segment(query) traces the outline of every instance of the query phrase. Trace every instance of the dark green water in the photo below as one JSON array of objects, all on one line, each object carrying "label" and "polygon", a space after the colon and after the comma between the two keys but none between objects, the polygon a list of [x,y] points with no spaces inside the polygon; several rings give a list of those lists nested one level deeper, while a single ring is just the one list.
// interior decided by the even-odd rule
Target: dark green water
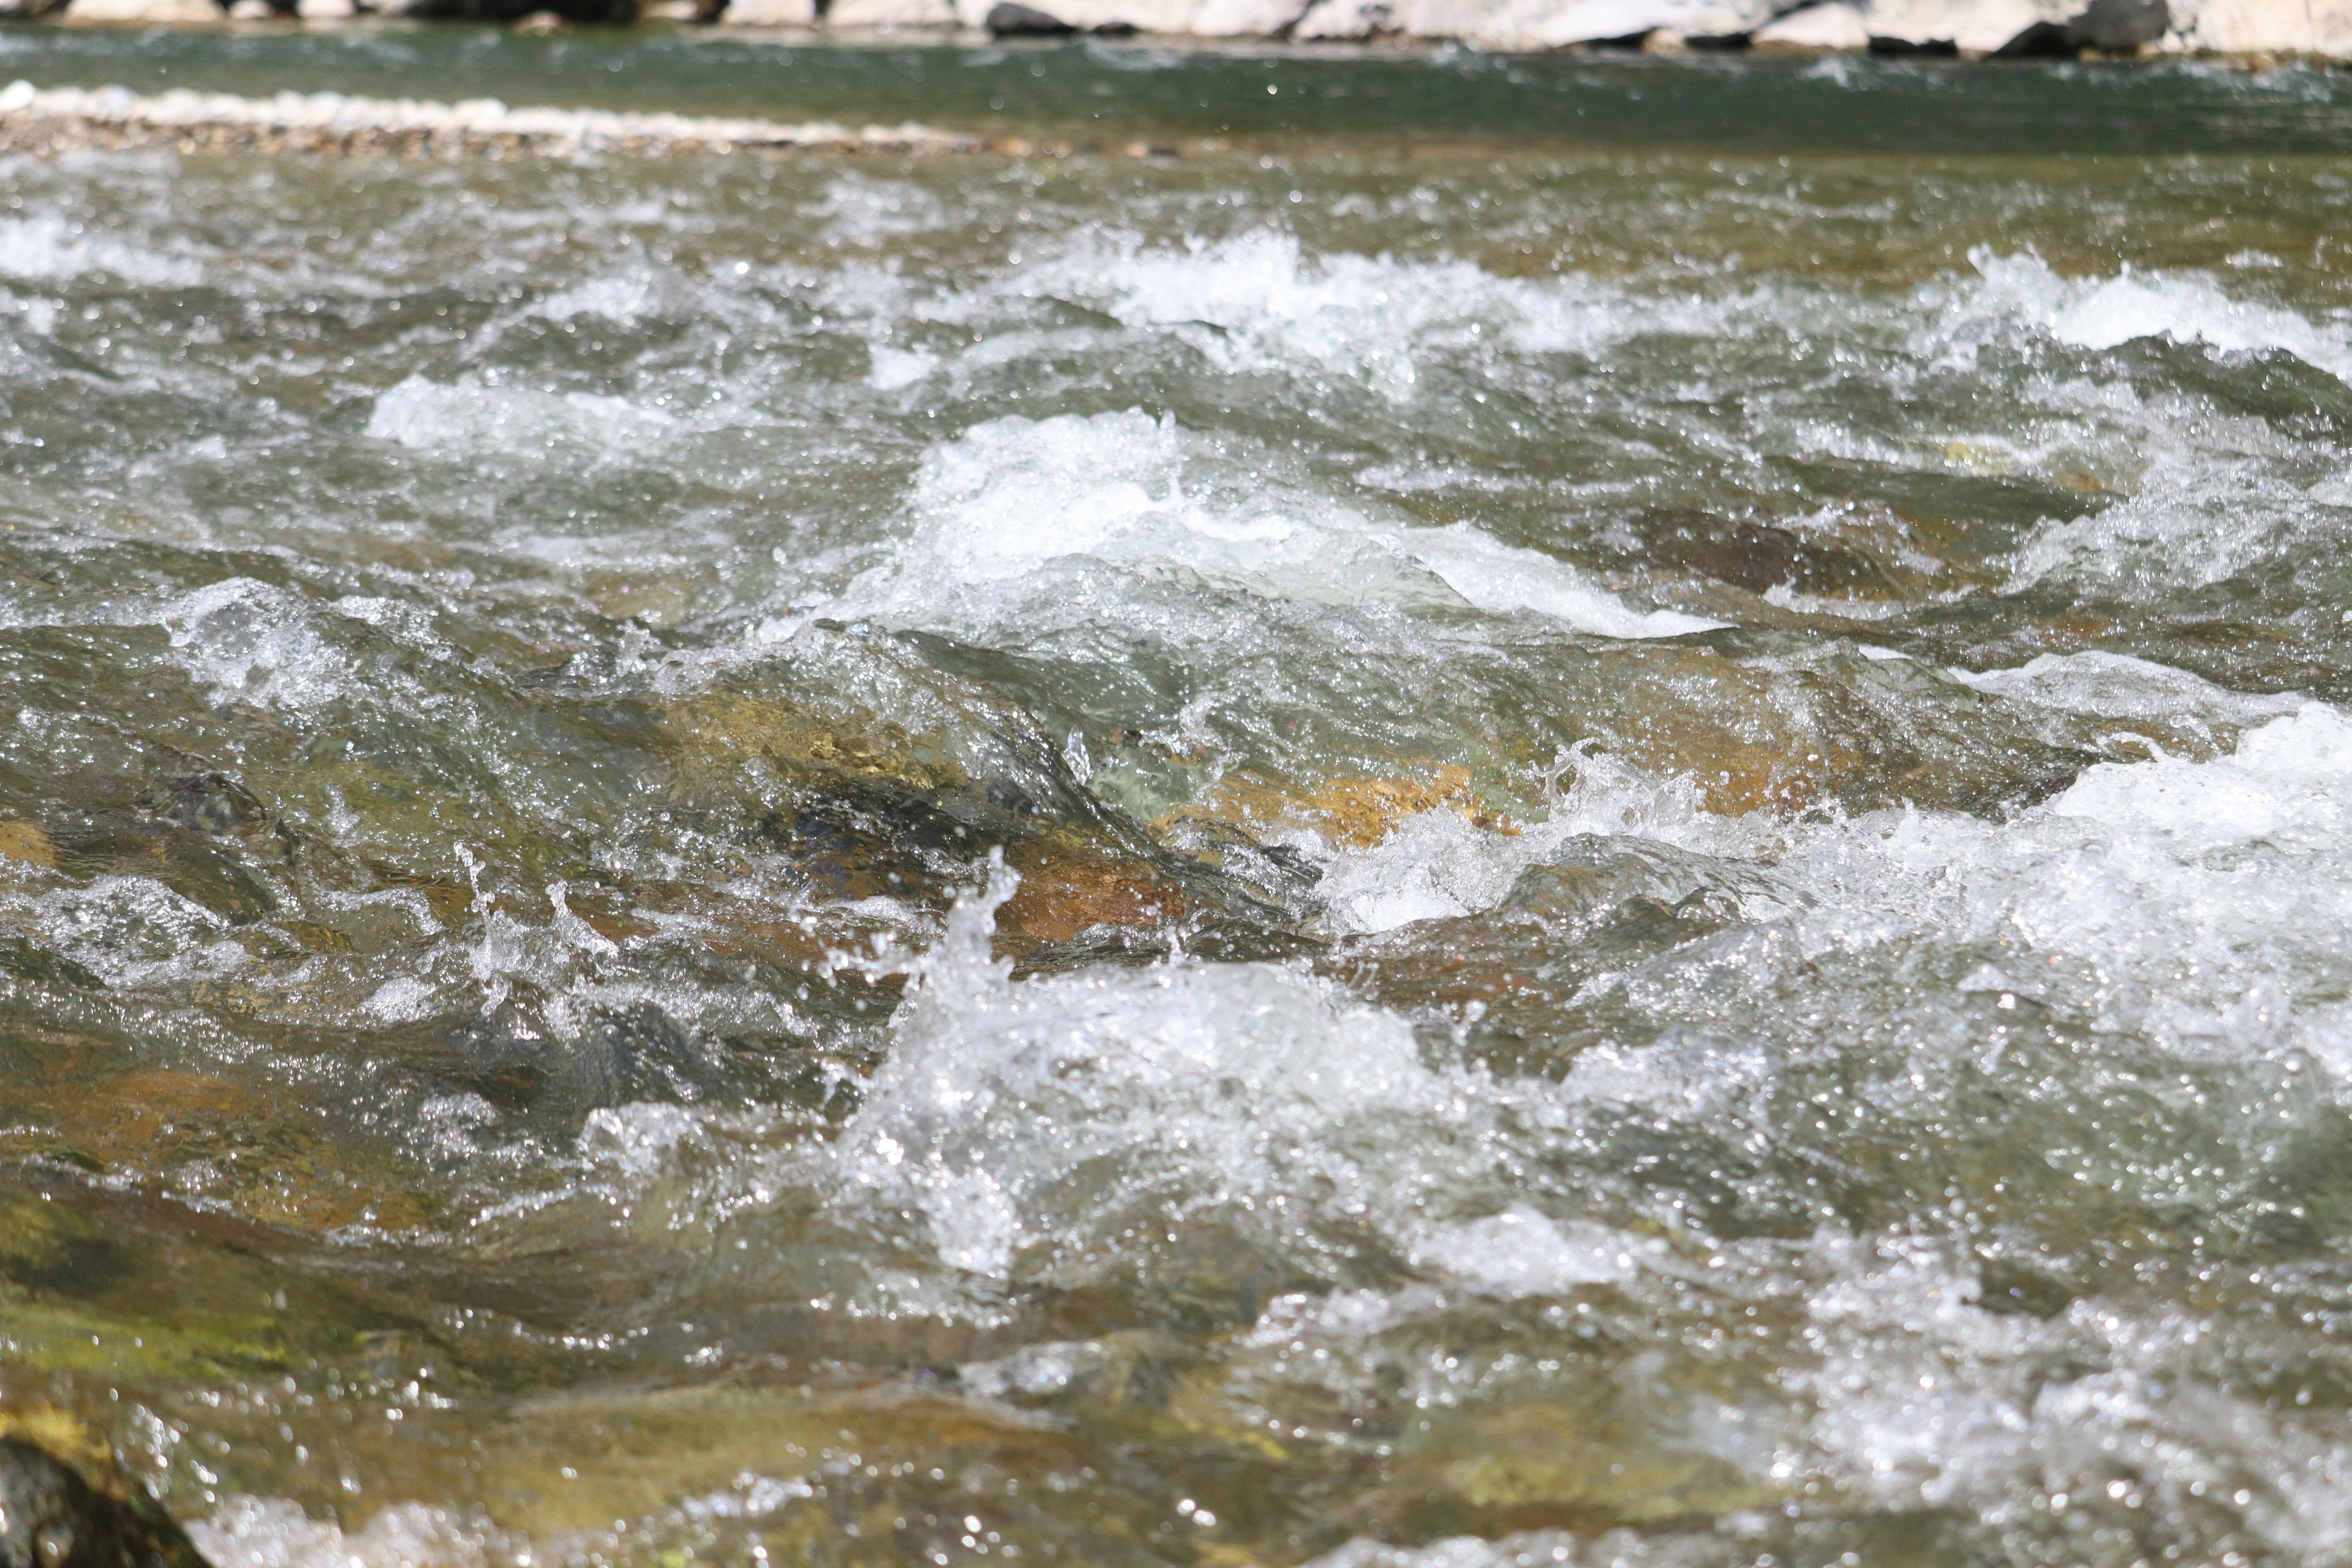
[{"label": "dark green water", "polygon": [[2127,67],[2027,61],[1990,67],[1843,58],[1823,62],[1717,58],[1668,60],[1240,46],[1181,50],[1103,40],[981,48],[918,44],[842,47],[758,41],[696,31],[589,32],[551,40],[483,29],[383,25],[298,33],[22,28],[0,35],[0,71],[48,85],[180,87],[247,93],[331,89],[369,94],[881,122],[917,119],[961,129],[1064,135],[1496,139],[1524,149],[1575,142],[1609,146],[1694,145],[1745,150],[2083,156],[2339,153],[2352,142],[2352,73],[2297,68],[2260,73],[2207,65]]}]

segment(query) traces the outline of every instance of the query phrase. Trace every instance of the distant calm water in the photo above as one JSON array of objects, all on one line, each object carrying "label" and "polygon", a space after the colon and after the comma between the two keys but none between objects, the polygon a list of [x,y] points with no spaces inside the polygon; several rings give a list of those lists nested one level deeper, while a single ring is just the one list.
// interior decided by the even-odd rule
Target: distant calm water
[{"label": "distant calm water", "polygon": [[0,32],[0,80],[417,96],[932,124],[1093,145],[1075,156],[387,163],[125,154],[0,164],[0,1399],[65,1405],[142,1465],[221,1566],[605,1562],[1505,1568],[1505,1564],[2335,1564],[2352,1538],[2352,75],[2152,68],[765,43],[684,32],[540,38],[386,27],[313,33]]}]

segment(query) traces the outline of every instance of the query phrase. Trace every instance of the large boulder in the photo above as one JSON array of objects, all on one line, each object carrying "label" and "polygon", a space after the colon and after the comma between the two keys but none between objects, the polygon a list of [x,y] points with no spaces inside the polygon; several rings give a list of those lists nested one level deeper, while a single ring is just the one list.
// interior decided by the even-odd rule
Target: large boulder
[{"label": "large boulder", "polygon": [[2134,50],[2160,41],[2170,28],[2170,8],[2167,0],[2092,0],[2087,8],[2066,24],[2066,41],[2070,46],[2112,51]]},{"label": "large boulder", "polygon": [[1815,52],[1866,49],[1870,41],[1869,28],[1861,5],[1833,0],[1830,3],[1811,5],[1780,16],[1751,34],[1751,45],[1760,51]]},{"label": "large boulder", "polygon": [[983,26],[992,37],[1068,36],[1080,30],[1076,25],[1050,13],[1009,0],[999,0],[985,15]]},{"label": "large boulder", "polygon": [[2189,50],[2242,54],[2263,53],[2352,58],[2352,0],[2187,0],[2175,7],[2164,47]]}]

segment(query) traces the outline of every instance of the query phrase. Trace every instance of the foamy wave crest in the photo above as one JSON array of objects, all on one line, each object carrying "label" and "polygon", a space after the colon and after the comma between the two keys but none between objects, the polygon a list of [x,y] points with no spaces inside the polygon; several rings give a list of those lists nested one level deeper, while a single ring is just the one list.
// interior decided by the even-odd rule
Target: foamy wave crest
[{"label": "foamy wave crest", "polygon": [[529,1552],[494,1531],[468,1526],[443,1510],[412,1503],[383,1509],[358,1531],[347,1533],[331,1521],[312,1521],[294,1502],[237,1496],[227,1500],[210,1519],[191,1524],[189,1536],[215,1568],[484,1568],[531,1561]]},{"label": "foamy wave crest", "polygon": [[917,961],[908,1001],[892,1022],[892,1050],[814,1172],[793,1184],[827,1192],[836,1214],[895,1234],[908,1222],[941,1265],[982,1280],[1092,1284],[1150,1267],[1174,1230],[1207,1226],[1298,1273],[1345,1276],[1383,1253],[1424,1279],[1502,1299],[1552,1295],[1682,1268],[1669,1245],[1620,1230],[1588,1213],[1596,1194],[1547,1177],[1544,1150],[1632,1104],[1659,1128],[1686,1121],[1718,1130],[1740,1121],[1770,1072],[1759,1056],[1695,1038],[1584,1064],[1562,1085],[1427,1058],[1411,1021],[1297,968],[1176,960],[1139,971],[1103,967],[1017,982],[991,952],[993,911],[1014,889],[1000,867],[985,894],[961,901],[939,946]]},{"label": "foamy wave crest", "polygon": [[1532,610],[1582,633],[1611,637],[1667,637],[1718,624],[1671,611],[1635,612],[1554,558],[1501,543],[1464,523],[1433,530],[1387,522],[1261,470],[1270,455],[1181,430],[1172,420],[1128,413],[992,420],[927,453],[909,504],[913,528],[890,563],[856,580],[844,596],[843,610],[916,622],[995,626],[1039,612],[1067,614],[1071,568],[1091,563],[1140,574],[1177,570],[1264,597],[1328,603],[1473,606],[1496,614]]},{"label": "foamy wave crest", "polygon": [[108,274],[132,283],[153,286],[187,285],[202,278],[201,268],[184,258],[165,254],[137,241],[89,233],[81,224],[69,224],[60,216],[44,215],[0,220],[0,277],[47,281],[75,278],[89,272]]},{"label": "foamy wave crest", "polygon": [[[2253,1542],[2293,1560],[2329,1561],[2352,1544],[2352,1511],[2343,1501],[2352,1453],[2339,1423],[2236,1393],[2210,1321],[2178,1310],[2147,1310],[2109,1300],[2078,1301],[2053,1319],[1983,1311],[1980,1272],[1964,1248],[1912,1235],[1861,1238],[1818,1237],[1807,1262],[1827,1275],[1806,1305],[1820,1366],[1791,1377],[1792,1389],[1819,1402],[1807,1436],[1830,1460],[1841,1484],[1889,1505],[1962,1508],[1996,1521],[2020,1494],[2049,1493],[2058,1513],[2120,1505],[2143,1518],[2177,1521],[2214,1506],[2205,1500],[2232,1500]],[[2053,1366],[2078,1369],[2053,1381]]]},{"label": "foamy wave crest", "polygon": [[1969,257],[1980,280],[1962,292],[1938,331],[1961,342],[1973,341],[1984,324],[2022,325],[2077,348],[2105,350],[2141,338],[2162,338],[2221,353],[2285,352],[2352,383],[2352,343],[2339,329],[2322,327],[2293,310],[2233,298],[2210,282],[2193,276],[2126,271],[2108,279],[2067,279],[2033,256],[2005,257],[1980,246]]},{"label": "foamy wave crest", "polygon": [[2295,694],[2264,695],[2230,691],[2189,672],[2134,657],[2098,650],[2069,655],[2041,655],[2021,667],[1975,673],[1957,670],[1954,678],[1978,689],[2011,701],[2105,719],[2139,721],[2156,726],[2163,734],[2209,740],[2217,727],[2242,728],[2300,711],[2309,700]]},{"label": "foamy wave crest", "polygon": [[[985,283],[927,292],[887,267],[845,268],[827,290],[835,309],[872,323],[878,336],[950,327],[927,342],[925,364],[892,374],[882,384],[895,387],[936,372],[961,382],[1033,356],[1175,337],[1216,373],[1309,376],[1328,394],[1334,381],[1370,393],[1399,412],[1421,397],[1432,368],[1571,352],[1601,356],[1615,345],[1647,334],[1716,331],[1730,317],[1790,309],[1788,300],[1764,295],[1640,292],[1579,272],[1535,279],[1500,276],[1466,261],[1310,250],[1293,232],[1264,226],[1223,238],[1167,246],[1130,234],[1083,237],[1032,256]],[[929,226],[945,220],[928,194],[856,183],[856,205],[832,199],[811,211],[848,244],[872,244],[885,221]],[[1110,322],[1040,329],[1034,304],[1041,296],[1086,306]]]},{"label": "foamy wave crest", "polygon": [[657,442],[677,425],[672,416],[618,397],[575,392],[561,394],[486,384],[479,376],[467,374],[446,385],[413,374],[378,396],[365,428],[365,435],[425,453],[515,452],[583,447],[607,457],[619,457]]},{"label": "foamy wave crest", "polygon": [[[2060,795],[2004,822],[1910,809],[1783,827],[1711,817],[1692,790],[1620,768],[1566,795],[1548,819],[1507,836],[1444,810],[1408,819],[1377,847],[1330,855],[1320,890],[1335,930],[1364,932],[1496,908],[1522,873],[1584,837],[1656,842],[1734,863],[1768,864],[1778,893],[1742,900],[1748,919],[1789,939],[1792,954],[1853,954],[1925,942],[1949,949],[1999,948],[2015,955],[1982,984],[2029,996],[2104,1030],[2130,1031],[2185,1055],[2304,1052],[2352,1078],[2335,989],[2352,978],[2341,956],[2352,930],[2352,723],[2336,708],[2303,699],[2228,699],[2185,676],[2169,681],[2102,659],[2086,670],[2042,660],[1972,683],[2021,699],[2122,707],[2149,732],[2127,731],[2116,745],[2145,759],[2094,764]],[[2167,740],[2200,740],[2248,724],[2231,752],[2201,762],[2170,753]],[[1710,949],[1708,973],[1769,989],[1785,960],[1730,965]]]},{"label": "foamy wave crest", "polygon": [[[1760,1512],[1727,1511],[1694,1535],[1668,1525],[1582,1535],[1540,1531],[1488,1540],[1461,1535],[1411,1548],[1359,1539],[1317,1560],[1309,1568],[1627,1568],[1756,1560],[1754,1550],[1733,1552],[1724,1536],[1769,1536],[1780,1497],[1835,1492],[1893,1510],[1933,1509],[2002,1529],[2014,1527],[2024,1497],[2053,1531],[2137,1525],[2162,1540],[2225,1506],[2242,1525],[2237,1542],[2290,1561],[2330,1561],[2352,1542],[2352,1512],[2342,1501],[2352,1450],[2332,1413],[2303,1410],[2232,1389],[2239,1355],[2212,1317],[2175,1308],[2151,1310],[2109,1298],[2078,1300],[2050,1316],[1985,1310],[1989,1294],[1977,1255],[1951,1239],[1894,1231],[1857,1237],[1829,1230],[1799,1242],[1726,1247],[1707,1279],[1734,1311],[1798,1311],[1808,1353],[1779,1379],[1787,1409],[1701,1399],[1681,1409],[1662,1398],[1646,1412],[1674,1434],[1676,1457],[1710,1452],[1730,1462]],[[1338,1367],[1377,1362],[1371,1336],[1430,1302],[1407,1291],[1331,1299],[1309,1314],[1280,1302],[1251,1341],[1314,1344]],[[1752,1426],[1770,1445],[1748,1453],[1738,1435]]]},{"label": "foamy wave crest", "polygon": [[1339,933],[1370,933],[1393,930],[1415,921],[1483,912],[1500,905],[1523,872],[1549,861],[1577,837],[1635,838],[1712,856],[1756,859],[1780,845],[1779,831],[1762,820],[1731,820],[1705,810],[1699,790],[1690,779],[1657,779],[1604,755],[1580,757],[1573,764],[1573,781],[1542,818],[1506,833],[1479,826],[1455,809],[1441,808],[1407,816],[1374,847],[1331,851],[1311,832],[1290,836],[1293,845],[1320,857],[1324,872],[1318,889],[1326,926]]},{"label": "foamy wave crest", "polygon": [[232,577],[193,591],[160,605],[153,616],[166,629],[176,658],[191,675],[209,687],[215,702],[251,701],[284,710],[309,710],[352,690],[358,673],[353,661],[320,631],[304,599],[289,590],[246,577]]},{"label": "foamy wave crest", "polygon": [[1272,966],[1174,963],[1139,973],[1103,969],[1015,984],[988,952],[994,908],[1013,893],[1013,878],[1000,871],[986,897],[962,902],[894,1026],[894,1049],[832,1150],[840,1186],[887,1212],[919,1212],[943,1263],[990,1279],[1094,1271],[1126,1252],[1139,1220],[1160,1230],[1192,1217],[1225,1218],[1282,1251],[1311,1252],[1318,1227],[1369,1222],[1383,1229],[1417,1212],[1437,1167],[1475,1162],[1475,1104],[1423,1063],[1407,1023],[1298,974]]},{"label": "foamy wave crest", "polygon": [[1216,243],[1196,242],[1184,249],[1148,248],[1135,242],[1087,247],[1034,268],[1033,285],[1099,304],[1127,326],[1199,327],[1198,345],[1224,369],[1264,370],[1304,363],[1361,379],[1391,398],[1410,398],[1420,378],[1420,357],[1429,350],[1473,346],[1490,329],[1522,352],[1592,351],[1643,331],[1672,329],[1706,311],[1696,300],[1635,303],[1616,290],[1583,279],[1535,280],[1502,279],[1465,261],[1415,262],[1344,253],[1310,259],[1293,234],[1262,228]]},{"label": "foamy wave crest", "polygon": [[2336,710],[2314,702],[2245,734],[2233,753],[2201,763],[2169,757],[2091,767],[2063,795],[2004,825],[1915,812],[1883,816],[1808,837],[1781,865],[1821,900],[1806,919],[1808,946],[1893,941],[1910,934],[2006,946],[2039,969],[2006,978],[2019,989],[2110,1029],[2134,1030],[2184,1054],[2279,1052],[2298,1046],[2351,1073],[2330,988],[2345,976],[2338,952],[2352,927],[2352,858],[2344,851],[2344,826],[2352,820],[2352,727]]}]

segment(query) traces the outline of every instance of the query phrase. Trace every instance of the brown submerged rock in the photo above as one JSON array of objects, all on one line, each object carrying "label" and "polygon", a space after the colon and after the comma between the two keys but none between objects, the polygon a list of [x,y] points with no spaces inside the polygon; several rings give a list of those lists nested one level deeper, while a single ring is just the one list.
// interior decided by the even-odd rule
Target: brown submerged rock
[{"label": "brown submerged rock", "polygon": [[1467,768],[1424,758],[1401,760],[1393,773],[1344,776],[1309,783],[1295,783],[1262,774],[1236,773],[1218,782],[1200,802],[1176,808],[1151,825],[1165,838],[1188,821],[1205,821],[1256,832],[1287,824],[1311,827],[1337,846],[1365,849],[1379,845],[1406,818],[1440,808],[1458,812],[1478,826],[1507,833],[1517,830],[1508,819],[1491,811],[1476,795]]},{"label": "brown submerged rock", "polygon": [[57,862],[56,846],[50,837],[36,825],[16,819],[0,820],[0,858],[46,868],[54,868]]}]

